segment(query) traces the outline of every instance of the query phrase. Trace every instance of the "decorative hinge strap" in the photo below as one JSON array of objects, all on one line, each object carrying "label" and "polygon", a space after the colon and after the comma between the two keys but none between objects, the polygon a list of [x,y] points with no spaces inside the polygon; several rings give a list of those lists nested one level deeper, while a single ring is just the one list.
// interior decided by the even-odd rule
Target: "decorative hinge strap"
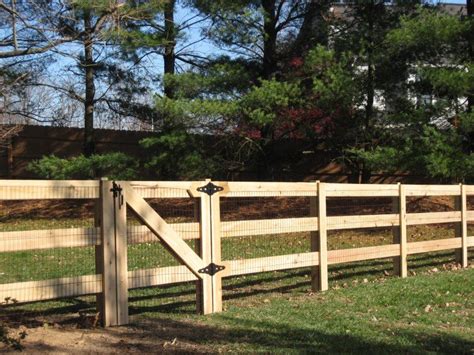
[{"label": "decorative hinge strap", "polygon": [[199,273],[203,273],[208,274],[211,276],[215,275],[216,273],[221,271],[225,269],[225,266],[221,265],[217,265],[214,263],[210,263],[207,267],[198,270]]},{"label": "decorative hinge strap", "polygon": [[210,196],[211,196],[215,193],[221,191],[223,191],[223,187],[219,186],[216,185],[211,182],[210,181],[207,185],[197,188],[197,191],[206,193],[207,194]]}]

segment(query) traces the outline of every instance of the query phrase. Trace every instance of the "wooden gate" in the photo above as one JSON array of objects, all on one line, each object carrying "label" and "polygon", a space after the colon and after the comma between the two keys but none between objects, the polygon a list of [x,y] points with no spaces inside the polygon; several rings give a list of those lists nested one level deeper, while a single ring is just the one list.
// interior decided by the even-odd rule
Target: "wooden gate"
[{"label": "wooden gate", "polygon": [[200,198],[200,247],[198,252],[192,249],[172,227],[150,205],[127,181],[101,181],[101,202],[100,223],[102,223],[101,238],[104,246],[100,255],[98,265],[103,274],[103,293],[97,298],[105,326],[128,324],[128,299],[127,242],[127,206],[135,213],[138,218],[163,244],[168,251],[194,274],[198,278],[197,285],[198,309],[200,313],[207,314],[222,311],[222,277],[226,268],[221,262],[220,225],[214,222],[219,220],[219,197],[215,193],[223,189],[206,179],[205,185],[195,183],[187,191],[191,198]]}]

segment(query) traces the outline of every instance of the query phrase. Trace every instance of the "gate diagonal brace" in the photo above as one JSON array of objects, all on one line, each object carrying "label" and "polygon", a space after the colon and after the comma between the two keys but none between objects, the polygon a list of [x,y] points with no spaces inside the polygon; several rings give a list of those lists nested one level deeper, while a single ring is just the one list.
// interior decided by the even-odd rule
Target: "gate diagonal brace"
[{"label": "gate diagonal brace", "polygon": [[209,275],[212,276],[221,271],[225,269],[225,266],[221,265],[217,265],[214,263],[210,263],[208,266],[202,269],[198,270],[199,273],[204,273]]},{"label": "gate diagonal brace", "polygon": [[224,188],[216,185],[211,182],[210,181],[207,185],[197,188],[197,191],[206,193],[207,194],[210,196],[217,192],[223,191]]}]

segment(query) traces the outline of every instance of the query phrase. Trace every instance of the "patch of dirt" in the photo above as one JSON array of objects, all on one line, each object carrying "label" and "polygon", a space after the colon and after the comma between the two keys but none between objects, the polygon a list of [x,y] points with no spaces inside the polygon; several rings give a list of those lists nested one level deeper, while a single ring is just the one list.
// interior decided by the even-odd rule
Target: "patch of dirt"
[{"label": "patch of dirt", "polygon": [[[179,353],[213,353],[218,352],[217,347],[202,343],[210,336],[211,330],[208,326],[179,321],[166,320],[148,321],[140,320],[140,325],[104,328],[76,329],[70,326],[66,327],[56,324],[52,326],[45,326],[26,329],[26,338],[21,341],[24,353],[74,354],[91,353],[117,354],[160,353],[164,352]],[[0,353],[19,353],[0,343]],[[12,337],[21,330],[9,330]]]}]

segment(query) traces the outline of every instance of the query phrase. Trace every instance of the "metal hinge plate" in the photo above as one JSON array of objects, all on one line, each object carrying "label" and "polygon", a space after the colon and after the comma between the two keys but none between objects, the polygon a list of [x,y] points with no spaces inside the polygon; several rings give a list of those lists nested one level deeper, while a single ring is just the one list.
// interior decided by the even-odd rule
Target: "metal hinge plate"
[{"label": "metal hinge plate", "polygon": [[216,185],[211,182],[210,181],[207,185],[197,188],[197,191],[206,193],[207,194],[210,196],[217,192],[223,191],[223,187],[219,186]]},{"label": "metal hinge plate", "polygon": [[221,271],[225,269],[225,266],[221,265],[217,265],[214,263],[210,263],[207,267],[198,270],[199,273],[203,273],[208,274],[211,276],[215,275],[216,273]]}]

